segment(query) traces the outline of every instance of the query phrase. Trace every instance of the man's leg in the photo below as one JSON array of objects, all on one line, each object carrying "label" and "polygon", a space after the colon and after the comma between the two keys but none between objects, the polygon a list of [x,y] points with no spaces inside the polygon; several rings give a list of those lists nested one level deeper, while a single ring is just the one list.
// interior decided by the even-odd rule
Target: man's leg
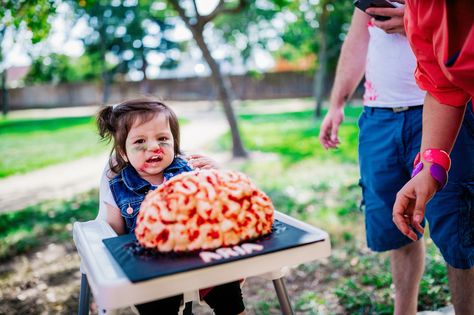
[{"label": "man's leg", "polygon": [[395,287],[395,315],[405,315],[416,314],[417,310],[417,300],[420,280],[424,271],[424,257],[425,251],[424,242],[422,239],[391,251],[391,268],[393,280]]},{"label": "man's leg", "polygon": [[452,299],[456,315],[470,315],[474,314],[474,267],[469,269],[457,269],[452,267],[448,265],[448,276]]},{"label": "man's leg", "polygon": [[359,122],[359,156],[361,179],[365,209],[365,216],[367,244],[370,249],[379,252],[390,251],[393,282],[395,286],[395,314],[416,314],[419,284],[424,268],[424,240],[413,242],[402,234],[392,222],[392,210],[396,194],[410,178],[412,163],[419,149],[421,138],[422,111],[417,109],[398,114],[385,109],[375,109],[365,108]]}]

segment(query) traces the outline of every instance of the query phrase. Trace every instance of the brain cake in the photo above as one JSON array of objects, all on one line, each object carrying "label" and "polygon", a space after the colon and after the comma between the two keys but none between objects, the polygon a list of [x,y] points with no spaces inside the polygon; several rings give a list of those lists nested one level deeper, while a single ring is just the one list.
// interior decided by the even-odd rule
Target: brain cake
[{"label": "brain cake", "polygon": [[243,241],[259,237],[271,232],[273,221],[274,208],[268,196],[257,188],[246,175],[233,171],[211,170],[202,170],[181,174],[174,177],[147,195],[140,208],[135,231],[136,236],[141,246],[155,249],[161,252],[182,252],[206,249],[214,249],[219,247],[235,245]]}]

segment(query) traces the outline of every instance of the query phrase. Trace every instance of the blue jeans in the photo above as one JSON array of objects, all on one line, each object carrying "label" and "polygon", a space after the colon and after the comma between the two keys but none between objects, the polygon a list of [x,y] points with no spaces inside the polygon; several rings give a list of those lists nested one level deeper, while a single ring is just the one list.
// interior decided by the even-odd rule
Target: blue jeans
[{"label": "blue jeans", "polygon": [[[396,194],[410,178],[413,161],[421,145],[422,108],[418,107],[407,111],[395,113],[389,109],[385,109],[365,107],[359,121],[359,156],[363,202],[365,206],[365,217],[367,244],[373,251],[385,251],[399,248],[412,242],[400,232],[392,222],[392,209]],[[451,154],[452,167],[449,173],[448,185],[427,204],[426,217],[430,226],[430,235],[448,264],[456,268],[467,269],[474,266],[474,117],[472,106],[468,104],[463,124],[456,143]]]}]

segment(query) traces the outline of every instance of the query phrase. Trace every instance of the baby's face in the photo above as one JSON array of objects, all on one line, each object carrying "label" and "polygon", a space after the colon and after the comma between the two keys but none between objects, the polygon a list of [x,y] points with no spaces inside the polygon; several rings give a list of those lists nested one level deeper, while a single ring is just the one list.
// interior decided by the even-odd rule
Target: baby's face
[{"label": "baby's face", "polygon": [[174,141],[167,117],[162,114],[157,114],[154,118],[144,124],[138,120],[132,126],[126,140],[126,157],[128,161],[137,171],[140,176],[151,183],[156,185],[161,183],[163,179],[163,170],[171,164],[174,158]]}]

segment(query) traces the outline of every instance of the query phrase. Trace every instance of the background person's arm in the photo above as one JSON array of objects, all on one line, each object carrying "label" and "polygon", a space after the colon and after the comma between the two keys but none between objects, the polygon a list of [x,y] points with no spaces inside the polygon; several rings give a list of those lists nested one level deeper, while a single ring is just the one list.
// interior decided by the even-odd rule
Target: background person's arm
[{"label": "background person's arm", "polygon": [[449,153],[451,152],[458,134],[464,116],[466,105],[462,106],[450,106],[442,104],[428,93],[425,99],[423,115],[423,132],[420,152],[424,152],[424,150],[431,148],[441,149]]},{"label": "background person's arm", "polygon": [[[408,1],[405,8],[405,27],[408,39],[417,60],[417,67],[415,71],[415,78],[420,88],[428,92],[424,105],[423,116],[423,133],[420,153],[429,148],[440,149],[450,152],[457,136],[464,113],[466,104],[471,96],[461,88],[453,84],[444,73],[439,62],[439,50],[435,49],[433,41],[433,29],[426,26],[419,16],[442,16],[435,10],[439,8],[429,2],[415,1]],[[410,226],[423,233],[420,223],[423,219],[427,202],[432,198],[438,187],[436,182],[431,176],[429,169],[431,165],[424,160],[423,170],[406,184],[398,193],[393,210],[393,220],[401,232],[416,241],[416,234],[411,230]],[[457,22],[454,26],[461,30],[451,30],[450,36],[467,35],[466,25]]]},{"label": "background person's arm", "polygon": [[352,19],[350,28],[342,47],[338,62],[335,79],[330,98],[330,107],[321,125],[319,137],[320,142],[325,149],[337,147],[340,142],[338,138],[338,129],[344,118],[344,113],[343,108],[347,100],[351,97],[362,78],[365,70],[369,38],[367,24],[370,20],[370,16],[359,10],[355,9]]},{"label": "background person's arm", "polygon": [[[424,160],[423,161],[424,166],[421,172],[409,181],[399,192],[396,199],[393,210],[393,220],[401,232],[413,240],[418,238],[409,226],[413,227],[421,233],[425,230],[420,226],[424,216],[426,205],[436,192],[438,185],[431,175],[429,169],[432,164]],[[465,106],[449,106],[442,104],[428,93],[425,100],[423,114],[423,127],[422,142],[420,152],[424,151],[431,148],[440,149],[450,153],[457,137],[464,116]]]}]

